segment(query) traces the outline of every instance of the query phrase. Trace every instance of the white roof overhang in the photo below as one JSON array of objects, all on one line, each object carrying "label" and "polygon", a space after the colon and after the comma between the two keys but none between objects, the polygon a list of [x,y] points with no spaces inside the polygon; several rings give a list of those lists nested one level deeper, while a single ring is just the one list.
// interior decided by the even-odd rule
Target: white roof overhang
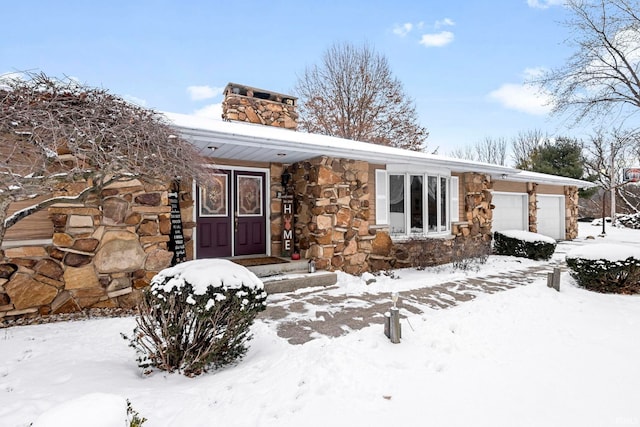
[{"label": "white roof overhang", "polygon": [[214,120],[176,114],[166,114],[181,136],[199,148],[203,154],[209,157],[233,160],[273,162],[289,164],[319,156],[325,156],[367,161],[378,164],[404,164],[445,167],[455,172],[505,173],[510,174],[519,172],[513,168],[407,150],[318,134],[313,134],[260,125]]},{"label": "white roof overhang", "polygon": [[414,151],[323,135],[300,132],[275,127],[237,122],[230,122],[172,113],[164,113],[182,137],[199,148],[202,154],[213,159],[290,164],[322,156],[361,160],[376,164],[392,165],[408,165],[449,169],[453,172],[475,172],[489,174],[495,179],[545,183],[556,185],[575,185],[579,187],[593,186],[589,182],[550,175],[521,171],[514,168]]},{"label": "white roof overhang", "polygon": [[520,171],[516,174],[510,175],[505,180],[520,182],[534,182],[540,184],[560,185],[569,186],[575,186],[579,188],[588,188],[598,186],[595,183],[587,181],[566,177],[534,172],[526,171]]}]

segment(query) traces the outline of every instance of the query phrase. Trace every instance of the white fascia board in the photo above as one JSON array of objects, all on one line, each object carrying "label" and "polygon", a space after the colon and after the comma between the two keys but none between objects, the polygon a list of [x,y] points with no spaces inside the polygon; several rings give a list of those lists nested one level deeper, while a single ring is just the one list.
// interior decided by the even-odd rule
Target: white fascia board
[{"label": "white fascia board", "polygon": [[[425,153],[322,135],[305,133],[269,127],[262,125],[242,125],[242,132],[250,128],[252,134],[231,132],[218,129],[200,129],[173,125],[199,147],[204,148],[212,144],[234,144],[247,147],[277,149],[284,152],[291,151],[308,153],[310,158],[322,155],[351,159],[365,160],[371,163],[388,164],[407,164],[440,167],[456,172],[475,172],[493,174],[513,174],[519,172],[514,168],[446,157]],[[261,128],[256,133],[256,127]]]},{"label": "white fascia board", "polygon": [[541,184],[575,186],[581,188],[588,188],[598,186],[595,183],[582,180],[559,176],[527,171],[519,171],[517,174],[508,176],[505,180],[509,181],[524,182],[533,182]]}]

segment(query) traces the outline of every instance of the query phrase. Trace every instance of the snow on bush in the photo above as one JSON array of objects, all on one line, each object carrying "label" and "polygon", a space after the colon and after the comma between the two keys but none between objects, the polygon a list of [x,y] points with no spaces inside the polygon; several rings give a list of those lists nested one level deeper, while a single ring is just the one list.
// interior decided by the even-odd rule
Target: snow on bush
[{"label": "snow on bush", "polygon": [[241,358],[247,351],[246,343],[250,338],[249,329],[259,311],[264,310],[267,296],[262,282],[254,274],[244,267],[227,260],[219,259],[205,259],[185,262],[159,272],[152,280],[150,288],[144,293],[132,338],[125,337],[138,354],[138,363],[145,373],[150,373],[152,368],[172,372],[177,371],[187,376],[192,376],[233,363]]},{"label": "snow on bush", "polygon": [[566,262],[572,270],[571,274],[580,286],[599,292],[608,293],[620,293],[629,294],[640,293],[640,249],[634,247],[617,244],[593,244],[574,249],[566,255]]},{"label": "snow on bush", "polygon": [[555,250],[557,243],[555,239],[540,234],[519,230],[494,231],[494,252],[499,255],[523,257],[535,260],[547,260],[551,258]]},{"label": "snow on bush", "polygon": [[620,225],[621,223],[625,228],[640,229],[640,213],[636,213],[634,214],[622,215],[618,216],[617,221]]}]

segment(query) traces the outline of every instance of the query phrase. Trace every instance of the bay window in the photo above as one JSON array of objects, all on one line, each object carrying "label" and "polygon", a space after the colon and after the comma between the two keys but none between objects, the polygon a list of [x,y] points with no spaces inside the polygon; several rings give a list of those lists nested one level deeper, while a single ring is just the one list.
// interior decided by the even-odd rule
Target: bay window
[{"label": "bay window", "polygon": [[[387,172],[386,177],[388,181],[377,180],[378,185],[388,189],[388,196],[376,200],[378,210],[388,209],[388,216],[389,230],[392,236],[418,236],[432,234],[441,234],[449,231],[451,218],[450,207],[453,201],[450,194],[457,194],[457,187],[454,191],[450,190],[451,180],[449,176],[445,176],[426,173],[419,174],[413,173],[399,173]],[[385,214],[381,213],[377,218],[385,218]],[[380,173],[380,178],[384,177]]]}]

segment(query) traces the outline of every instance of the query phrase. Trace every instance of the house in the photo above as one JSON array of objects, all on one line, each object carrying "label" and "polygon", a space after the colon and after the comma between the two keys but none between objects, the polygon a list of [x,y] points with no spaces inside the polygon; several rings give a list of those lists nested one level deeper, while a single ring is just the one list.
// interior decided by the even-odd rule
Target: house
[{"label": "house", "polygon": [[[592,184],[580,180],[522,171],[510,168],[331,137],[294,131],[296,98],[231,83],[226,87],[222,113],[226,121],[216,121],[174,114],[168,116],[183,136],[199,147],[211,158],[213,171],[220,179],[217,213],[213,215],[206,193],[197,194],[193,220],[197,225],[193,241],[195,257],[248,255],[263,253],[277,255],[283,254],[283,200],[292,196],[294,203],[294,246],[303,258],[314,259],[319,268],[355,273],[423,264],[437,264],[489,247],[492,230],[519,229],[539,232],[557,239],[573,239],[577,234],[577,188]],[[248,214],[243,205],[248,194],[258,205]],[[276,116],[283,119],[268,122]]]},{"label": "house", "polygon": [[[225,90],[222,121],[175,114],[166,114],[179,133],[207,155],[215,185],[205,190],[185,182],[161,185],[136,180],[115,184],[87,203],[59,205],[26,219],[7,232],[0,256],[0,318],[76,311],[90,307],[132,307],[154,274],[171,264],[178,252],[188,258],[300,255],[304,259],[314,259],[318,269],[344,271],[352,274],[397,268],[440,264],[489,250],[493,231],[505,229],[533,230],[561,240],[577,237],[578,188],[593,185],[588,182],[499,166],[296,131],[296,97],[232,83]],[[12,210],[24,207],[17,203]]]}]

